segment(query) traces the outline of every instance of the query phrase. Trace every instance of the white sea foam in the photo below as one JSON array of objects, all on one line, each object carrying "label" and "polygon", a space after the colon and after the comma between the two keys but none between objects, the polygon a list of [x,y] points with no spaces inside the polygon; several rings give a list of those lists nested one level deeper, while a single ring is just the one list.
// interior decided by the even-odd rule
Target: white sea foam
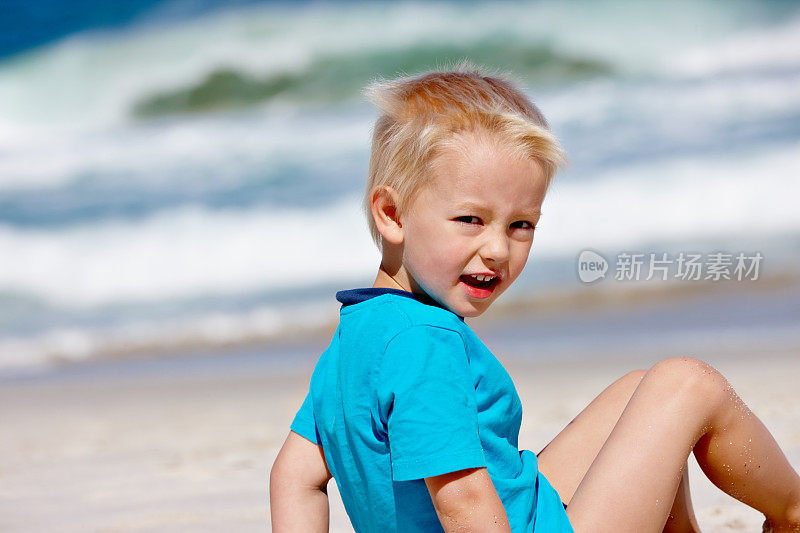
[{"label": "white sea foam", "polygon": [[573,253],[583,248],[630,249],[653,242],[673,243],[724,240],[772,235],[795,235],[800,233],[800,212],[796,208],[796,201],[800,196],[800,144],[795,142],[786,147],[746,156],[723,156],[679,158],[655,166],[648,162],[615,169],[588,183],[571,183],[567,177],[557,178],[545,202],[544,212],[536,243],[537,253],[556,255]]},{"label": "white sea foam", "polygon": [[603,127],[609,129],[628,117],[635,117],[639,124],[646,124],[656,130],[668,131],[676,138],[707,134],[707,130],[743,120],[777,121],[800,112],[800,61],[797,70],[778,77],[742,76],[734,79],[720,78],[650,80],[631,83],[611,79],[594,80],[533,95],[557,130],[567,124],[592,133]]},{"label": "white sea foam", "polygon": [[95,176],[107,182],[117,179],[134,180],[128,187],[180,184],[197,176],[203,180],[218,183],[240,179],[255,172],[266,172],[283,162],[300,161],[308,171],[324,173],[327,167],[356,148],[363,150],[369,141],[370,116],[366,113],[349,113],[346,117],[338,114],[273,113],[253,112],[243,116],[202,118],[149,125],[135,125],[107,130],[99,129],[68,133],[61,128],[24,132],[0,141],[4,155],[0,160],[0,191],[58,187],[88,176]]},{"label": "white sea foam", "polygon": [[246,312],[232,313],[205,313],[176,317],[166,320],[138,320],[107,327],[56,327],[40,332],[36,335],[0,337],[0,373],[39,370],[55,363],[78,362],[100,357],[117,358],[144,353],[198,351],[223,348],[245,344],[262,343],[295,332],[302,333],[328,324],[335,316],[335,304],[317,302],[303,305],[283,304],[279,307],[261,306]]},{"label": "white sea foam", "polygon": [[696,47],[678,54],[670,63],[677,73],[695,75],[709,75],[739,71],[762,72],[772,70],[788,70],[796,72],[800,67],[800,16],[795,16],[776,26],[754,30],[744,30],[715,43]]},{"label": "white sea foam", "polygon": [[359,279],[375,268],[377,253],[365,230],[356,197],[327,207],[303,210],[267,209],[220,211],[186,208],[157,215],[142,223],[115,222],[50,230],[23,230],[0,227],[0,257],[6,258],[0,266],[0,291],[30,295],[60,307],[83,307],[125,302],[155,302],[201,295],[240,294],[249,291],[309,286],[331,279]]}]

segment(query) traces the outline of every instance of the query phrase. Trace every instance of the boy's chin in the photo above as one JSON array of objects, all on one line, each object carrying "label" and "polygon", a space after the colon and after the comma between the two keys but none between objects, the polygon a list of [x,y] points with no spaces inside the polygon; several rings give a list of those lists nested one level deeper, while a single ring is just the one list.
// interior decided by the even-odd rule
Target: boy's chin
[{"label": "boy's chin", "polygon": [[492,302],[487,302],[482,305],[480,304],[467,305],[463,306],[459,309],[455,310],[450,309],[455,313],[464,318],[474,318],[479,316],[483,314],[487,311],[490,306]]},{"label": "boy's chin", "polygon": [[469,298],[465,300],[462,295],[450,296],[454,301],[447,302],[448,297],[438,298],[434,298],[428,295],[433,300],[440,306],[463,318],[475,318],[485,313],[494,302],[498,295],[493,295],[489,298],[482,300]]}]

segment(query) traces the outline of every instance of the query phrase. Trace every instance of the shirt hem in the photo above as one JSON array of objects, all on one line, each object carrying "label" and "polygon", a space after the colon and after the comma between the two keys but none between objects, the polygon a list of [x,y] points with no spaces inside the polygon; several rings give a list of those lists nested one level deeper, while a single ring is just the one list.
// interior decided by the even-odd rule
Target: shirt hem
[{"label": "shirt hem", "polygon": [[461,452],[451,453],[417,460],[392,462],[392,480],[397,481],[405,481],[440,475],[468,468],[478,468],[487,466],[485,458],[482,450],[466,450]]}]

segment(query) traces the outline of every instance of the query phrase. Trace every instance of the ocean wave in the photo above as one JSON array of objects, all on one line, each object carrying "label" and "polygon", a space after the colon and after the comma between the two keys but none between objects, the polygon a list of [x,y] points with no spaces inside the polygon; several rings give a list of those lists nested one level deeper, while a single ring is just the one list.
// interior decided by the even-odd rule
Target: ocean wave
[{"label": "ocean wave", "polygon": [[[70,187],[82,198],[96,186],[99,192],[127,191],[133,195],[195,193],[202,197],[204,193],[246,187],[254,181],[263,184],[286,175],[334,173],[330,180],[353,169],[348,162],[362,163],[363,155],[353,158],[352,153],[363,153],[368,142],[372,114],[366,110],[348,113],[319,111],[313,113],[249,112],[245,115],[200,118],[162,123],[128,125],[110,128],[94,127],[85,130],[67,131],[61,127],[31,130],[16,129],[13,137],[3,138],[0,132],[0,201],[15,194],[33,194],[37,191],[50,190],[54,194],[68,193]],[[33,202],[26,207],[35,208],[37,204]]]},{"label": "ocean wave", "polygon": [[[253,111],[239,114],[134,124],[108,129],[66,132],[61,129],[18,133],[16,137],[0,138],[0,223],[30,227],[48,227],[118,219],[143,219],[165,210],[196,206],[213,209],[317,205],[360,191],[367,164],[370,128],[375,112],[365,104],[342,110],[297,112]],[[800,73],[755,76],[731,73],[723,78],[622,81],[596,80],[532,93],[572,155],[574,180],[587,181],[606,175],[602,171],[641,162],[658,165],[673,158],[758,152],[800,139]]]},{"label": "ocean wave", "polygon": [[194,208],[184,208],[155,215],[144,221],[131,222],[123,221],[46,230],[14,229],[0,225],[0,256],[13,259],[4,262],[0,271],[0,291],[25,294],[61,308],[78,309],[126,302],[153,303],[196,296],[303,287],[330,279],[353,279],[372,271],[377,253],[367,234],[357,197],[324,208],[296,209],[278,208],[235,211],[211,211]]},{"label": "ocean wave", "polygon": [[199,352],[265,344],[292,337],[312,335],[328,328],[335,318],[336,302],[332,298],[328,301],[303,304],[283,304],[279,306],[262,306],[240,313],[209,312],[185,316],[174,316],[166,320],[133,320],[110,326],[66,326],[49,328],[32,335],[0,337],[0,376],[39,371],[56,365],[83,362],[94,359],[114,360],[143,355]]},{"label": "ocean wave", "polygon": [[608,75],[614,72],[610,64],[589,56],[574,56],[555,50],[552,46],[510,42],[493,38],[464,45],[431,43],[390,50],[366,50],[345,55],[324,55],[317,57],[300,72],[273,72],[262,76],[230,67],[215,69],[197,84],[177,90],[142,96],[132,107],[133,116],[149,117],[181,113],[191,113],[240,108],[278,99],[295,104],[334,104],[359,98],[361,89],[375,76],[392,77],[401,72],[419,72],[467,58],[477,63],[511,68],[528,83],[543,84],[569,81],[599,75]]},{"label": "ocean wave", "polygon": [[[335,279],[365,279],[376,268],[378,255],[366,232],[366,223],[359,208],[359,195],[354,195],[333,204],[319,207],[224,210],[185,208],[165,211],[136,222],[118,221],[61,228],[29,229],[0,226],[0,257],[11,258],[0,267],[0,291],[21,293],[64,308],[85,308],[124,302],[156,302],[212,294],[243,294],[254,291],[300,288]],[[705,237],[711,242],[727,236],[791,235],[800,231],[800,218],[794,202],[800,192],[796,178],[800,171],[800,151],[797,142],[753,155],[733,157],[726,155],[678,158],[655,167],[645,162],[611,170],[592,181],[576,182],[567,174],[557,178],[544,206],[545,214],[536,238],[535,253],[545,257],[569,255],[585,247],[628,247],[655,241],[678,243]]]},{"label": "ocean wave", "polygon": [[603,171],[592,181],[576,183],[565,176],[556,178],[546,200],[541,224],[537,226],[537,242],[533,248],[554,255],[568,254],[585,248],[629,250],[655,243],[670,243],[674,246],[703,242],[711,247],[739,242],[747,246],[758,246],[774,237],[793,239],[800,233],[800,212],[793,206],[800,193],[800,143],[796,140],[782,146],[744,155],[718,154],[674,158],[658,165],[642,162]]},{"label": "ocean wave", "polygon": [[612,170],[645,163],[656,171],[674,159],[734,158],[767,152],[796,142],[800,137],[800,70],[794,73],[755,76],[731,74],[721,79],[715,78],[656,80],[640,80],[633,82],[595,81],[544,93],[537,99],[571,156],[573,177],[582,181],[602,180],[615,174]]},{"label": "ocean wave", "polygon": [[796,11],[787,15],[782,23],[765,28],[745,30],[718,42],[694,48],[677,55],[670,63],[674,72],[681,75],[706,76],[737,72],[792,72],[797,73],[800,68],[800,17]]},{"label": "ocean wave", "polygon": [[[492,67],[511,70],[533,82],[562,79],[566,81],[600,71],[626,75],[659,75],[669,69],[669,58],[727,39],[742,27],[741,5],[699,1],[681,5],[680,9],[667,5],[640,7],[623,2],[548,3],[506,2],[477,3],[439,2],[355,3],[265,4],[216,12],[176,25],[144,25],[124,31],[78,34],[44,47],[0,61],[0,117],[14,125],[48,124],[83,125],[116,124],[129,121],[132,107],[144,114],[213,108],[270,100],[274,105],[295,106],[294,93],[307,95],[309,102],[328,102],[353,95],[357,85],[377,72],[436,67],[443,57],[469,56]],[[222,89],[233,91],[231,98],[216,93]],[[758,10],[768,13],[773,9],[767,2]],[[703,25],[685,23],[703,19]],[[759,15],[749,17],[759,25]]]}]

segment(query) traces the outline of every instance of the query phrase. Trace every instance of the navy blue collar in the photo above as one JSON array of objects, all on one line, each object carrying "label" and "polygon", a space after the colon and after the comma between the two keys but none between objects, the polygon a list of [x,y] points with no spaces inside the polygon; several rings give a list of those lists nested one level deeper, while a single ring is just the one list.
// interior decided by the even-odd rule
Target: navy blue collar
[{"label": "navy blue collar", "polygon": [[[427,295],[420,295],[404,290],[388,288],[377,288],[371,287],[369,288],[361,288],[339,291],[336,294],[336,299],[341,302],[343,307],[359,303],[384,294],[390,294],[410,298],[418,301],[424,304],[431,305],[445,309],[449,311]],[[463,317],[458,317],[463,321]]]},{"label": "navy blue collar", "polygon": [[356,304],[384,294],[391,294],[410,298],[417,299],[416,295],[410,292],[404,290],[388,288],[358,288],[354,289],[339,291],[336,294],[336,299],[345,306]]}]

